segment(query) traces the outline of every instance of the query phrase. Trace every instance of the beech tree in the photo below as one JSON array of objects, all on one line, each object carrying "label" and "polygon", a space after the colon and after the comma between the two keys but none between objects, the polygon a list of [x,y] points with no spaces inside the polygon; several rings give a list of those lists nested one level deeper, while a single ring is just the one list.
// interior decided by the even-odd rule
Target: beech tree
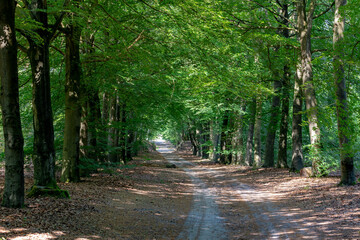
[{"label": "beech tree", "polygon": [[301,72],[302,83],[304,90],[304,95],[307,113],[310,141],[312,145],[313,155],[314,156],[312,160],[313,162],[312,166],[315,173],[319,174],[318,166],[319,162],[320,140],[320,129],[318,117],[317,100],[315,95],[315,91],[313,81],[313,76],[311,44],[311,36],[313,24],[314,14],[316,7],[316,0],[310,0],[308,10],[306,5],[307,1],[299,0],[297,2],[297,23],[300,46]]},{"label": "beech tree", "polygon": [[15,208],[24,206],[24,172],[23,168],[24,162],[23,144],[24,142],[21,127],[19,104],[18,75],[17,52],[17,45],[15,33],[15,8],[16,2],[12,0],[1,1],[0,8],[0,63],[1,97],[2,121],[5,144],[5,186],[3,196],[2,205],[6,207],[11,207]]},{"label": "beech tree", "polygon": [[79,146],[80,136],[81,106],[81,89],[82,69],[80,59],[80,45],[81,29],[80,25],[77,21],[76,16],[72,16],[72,23],[65,29],[66,47],[65,59],[66,65],[65,101],[65,119],[64,138],[63,151],[62,174],[62,181],[67,182],[76,182],[80,181],[80,171],[79,167],[80,163],[80,150]]},{"label": "beech tree", "polygon": [[292,156],[291,171],[300,171],[304,166],[303,154],[302,147],[302,109],[303,105],[302,88],[301,68],[301,64],[298,63],[296,70],[295,76],[294,87],[293,104],[292,125]]},{"label": "beech tree", "polygon": [[346,83],[344,68],[344,41],[345,21],[345,17],[342,11],[341,7],[346,5],[347,1],[345,0],[335,0],[335,11],[334,20],[333,37],[334,59],[333,63],[334,69],[334,80],[336,92],[336,105],[337,113],[338,131],[338,135],[340,146],[341,170],[341,177],[340,184],[351,185],[356,183],[354,163],[351,139],[351,127],[347,100]]},{"label": "beech tree", "polygon": [[[26,51],[31,65],[32,79],[33,88],[32,95],[33,121],[34,138],[32,159],[34,166],[34,186],[28,195],[34,195],[51,192],[56,195],[62,196],[68,194],[59,190],[56,183],[55,176],[55,156],[54,137],[53,114],[51,101],[50,80],[50,61],[49,50],[50,44],[60,25],[64,16],[64,12],[55,17],[55,23],[50,26],[48,18],[48,9],[47,0],[37,0],[31,1],[23,0],[22,3],[24,8],[27,10],[28,16],[34,24],[31,27],[31,29],[19,29],[20,33],[27,39],[29,46]],[[68,5],[68,1],[65,1],[64,5]]]}]

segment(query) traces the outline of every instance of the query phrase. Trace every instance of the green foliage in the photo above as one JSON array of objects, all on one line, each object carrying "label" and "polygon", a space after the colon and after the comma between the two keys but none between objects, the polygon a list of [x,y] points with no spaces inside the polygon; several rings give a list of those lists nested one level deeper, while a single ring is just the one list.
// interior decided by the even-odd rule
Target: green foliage
[{"label": "green foliage", "polygon": [[[136,135],[136,139],[127,145],[135,154],[139,149],[147,148],[148,140],[160,135],[175,144],[188,139],[189,132],[206,125],[213,121],[219,123],[216,130],[222,131],[220,124],[227,111],[236,116],[242,116],[242,137],[244,138],[248,124],[248,109],[244,111],[241,107],[254,96],[265,102],[262,117],[263,126],[269,125],[270,100],[273,95],[272,82],[283,74],[284,63],[290,62],[292,84],[296,67],[299,45],[296,35],[296,23],[291,15],[289,26],[292,35],[287,39],[279,34],[282,26],[273,15],[279,7],[276,1],[261,2],[235,1],[190,0],[185,2],[172,0],[154,1],[100,1],[80,1],[80,8],[73,1],[65,7],[61,1],[48,1],[49,24],[54,24],[60,14],[64,12],[63,26],[76,21],[82,27],[81,58],[83,73],[84,102],[90,93],[98,93],[100,97],[105,93],[118,98],[120,105],[125,105],[126,122],[96,123],[94,129],[98,139],[96,148],[89,147],[89,151],[96,152],[99,156],[82,158],[80,169],[93,172],[106,166],[100,160],[105,160],[108,153],[121,151],[124,147],[111,147],[108,142],[110,126],[122,132],[122,136]],[[333,10],[316,19],[312,35],[314,80],[318,103],[322,142],[320,169],[327,172],[339,166],[339,148],[337,132],[332,69],[332,32]],[[345,55],[348,86],[349,108],[351,113],[352,133],[360,132],[360,58],[359,29],[360,19],[358,15],[360,2],[351,0],[344,9],[347,21]],[[64,34],[60,30],[53,40],[50,54],[52,103],[54,118],[56,157],[58,161],[62,158],[62,151],[65,110],[64,101],[65,69],[64,57],[65,47]],[[19,70],[21,115],[25,142],[24,149],[27,161],[31,159],[33,140],[31,98],[31,72],[26,54],[19,51]],[[29,17],[30,13],[20,0],[17,9],[16,27],[23,32],[30,33],[33,40],[42,41],[34,30],[44,28]],[[309,147],[309,137],[304,118],[303,137],[305,158],[308,165],[313,157]],[[21,33],[17,36],[22,50],[28,48],[28,43]],[[353,134],[354,149],[360,149],[360,135]],[[328,1],[323,1],[316,10],[315,14],[319,14],[327,8]],[[359,151],[354,151],[355,163],[358,169],[360,165]],[[231,134],[239,125],[231,125],[225,131]],[[244,149],[230,149],[222,153],[237,153]],[[213,143],[207,139],[201,146],[212,147]],[[266,131],[263,127],[261,139],[264,143]],[[290,12],[295,13],[294,5],[289,4]],[[99,109],[106,103],[102,99]]]}]

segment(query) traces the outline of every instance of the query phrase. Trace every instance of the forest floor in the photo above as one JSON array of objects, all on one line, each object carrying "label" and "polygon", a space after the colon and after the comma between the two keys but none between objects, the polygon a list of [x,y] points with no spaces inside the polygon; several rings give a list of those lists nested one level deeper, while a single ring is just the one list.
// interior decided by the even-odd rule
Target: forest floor
[{"label": "forest floor", "polygon": [[[360,239],[360,184],[348,187],[337,186],[339,177],[313,178],[302,178],[283,169],[262,168],[254,170],[246,167],[218,165],[191,155],[188,151],[179,151],[175,154],[150,152],[137,157],[127,166],[120,169],[95,174],[79,183],[59,184],[62,189],[68,190],[71,196],[70,200],[45,197],[26,199],[26,207],[21,209],[9,209],[0,207],[0,239],[120,239],[214,239],[218,239],[218,234],[224,239]],[[26,189],[32,185],[31,170],[26,170]],[[4,181],[4,169],[0,170],[0,193],[2,197]],[[201,235],[205,231],[215,231],[213,235]],[[209,219],[217,224],[211,226]],[[176,167],[168,164],[170,160]],[[197,229],[196,233],[188,228]]]}]

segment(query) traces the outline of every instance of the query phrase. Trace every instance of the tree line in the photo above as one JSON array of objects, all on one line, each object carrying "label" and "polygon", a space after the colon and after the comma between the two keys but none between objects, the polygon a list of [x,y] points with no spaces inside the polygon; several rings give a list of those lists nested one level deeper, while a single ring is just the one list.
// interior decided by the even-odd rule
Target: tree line
[{"label": "tree line", "polygon": [[2,205],[10,207],[24,206],[24,162],[32,162],[34,169],[34,184],[28,192],[29,197],[46,194],[68,197],[68,193],[58,188],[56,181],[56,170],[60,169],[62,182],[76,182],[100,168],[130,161],[142,148],[146,148],[148,140],[160,133],[176,143],[186,140],[191,141],[194,153],[220,163],[272,167],[289,167],[296,172],[311,163],[314,174],[321,175],[338,164],[337,159],[341,159],[341,184],[355,184],[355,168],[359,136],[353,133],[359,130],[358,60],[357,1],[347,4],[345,0],[272,1],[264,3],[256,0],[240,1],[127,1],[116,2],[104,0],[82,1],[23,0],[18,2],[7,0],[0,7],[1,98],[5,168],[5,184]]}]

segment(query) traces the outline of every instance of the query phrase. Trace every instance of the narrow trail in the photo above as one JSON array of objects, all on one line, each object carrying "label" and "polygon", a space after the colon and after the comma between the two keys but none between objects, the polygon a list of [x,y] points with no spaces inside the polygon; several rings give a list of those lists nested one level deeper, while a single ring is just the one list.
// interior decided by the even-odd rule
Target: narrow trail
[{"label": "narrow trail", "polygon": [[[258,234],[251,239],[300,239],[304,237],[304,230],[295,226],[297,225],[292,221],[292,217],[285,212],[280,210],[273,204],[272,199],[277,198],[271,194],[253,189],[248,185],[238,182],[233,181],[220,171],[205,167],[200,167],[196,164],[185,160],[174,153],[175,150],[172,145],[165,141],[157,140],[156,143],[158,151],[171,163],[184,170],[191,178],[193,185],[193,203],[192,208],[186,220],[183,230],[178,237],[178,239],[228,239],[228,231],[226,228],[226,219],[220,211],[217,202],[231,202],[234,198],[244,200],[247,210],[243,212],[244,216],[238,216],[245,221],[250,218],[254,219],[252,223],[247,224],[255,223]],[[229,195],[224,195],[220,192],[225,188],[229,189]],[[210,187],[208,181],[214,182]]]},{"label": "narrow trail", "polygon": [[193,186],[193,205],[184,225],[184,229],[179,235],[177,239],[197,239],[201,240],[222,239],[227,239],[227,231],[225,228],[224,220],[220,215],[216,201],[217,196],[215,192],[211,191],[203,181],[198,176],[198,172],[192,168],[196,166],[192,163],[187,161],[172,153],[175,150],[168,142],[156,140],[157,149],[169,162],[184,170],[191,178]]}]

